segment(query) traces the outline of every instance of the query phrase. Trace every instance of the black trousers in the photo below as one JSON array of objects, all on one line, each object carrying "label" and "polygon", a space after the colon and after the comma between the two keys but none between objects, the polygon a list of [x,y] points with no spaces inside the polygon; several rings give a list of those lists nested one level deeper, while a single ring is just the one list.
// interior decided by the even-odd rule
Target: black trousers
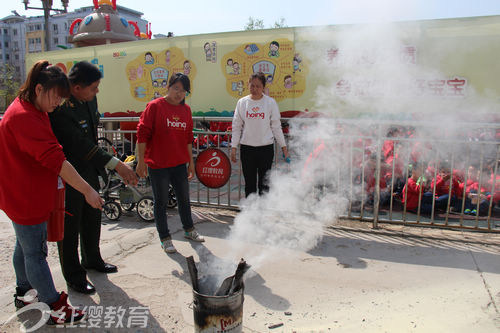
[{"label": "black trousers", "polygon": [[271,169],[274,156],[274,144],[263,146],[256,146],[240,145],[240,156],[245,184],[245,196],[247,197],[252,193],[256,193],[258,187],[258,194],[260,195],[268,191],[269,188],[267,184],[266,173]]},{"label": "black trousers", "polygon": [[[59,256],[63,275],[67,282],[73,284],[82,284],[86,282],[86,271],[82,265],[90,267],[102,266],[104,262],[101,256],[99,245],[101,229],[101,211],[93,208],[85,201],[85,197],[79,192],[67,184],[66,185],[65,211],[70,214],[65,214],[64,231],[64,239],[58,243]],[[85,178],[94,189],[99,188],[97,175],[91,179]],[[82,260],[80,261],[78,250],[79,240]]]}]

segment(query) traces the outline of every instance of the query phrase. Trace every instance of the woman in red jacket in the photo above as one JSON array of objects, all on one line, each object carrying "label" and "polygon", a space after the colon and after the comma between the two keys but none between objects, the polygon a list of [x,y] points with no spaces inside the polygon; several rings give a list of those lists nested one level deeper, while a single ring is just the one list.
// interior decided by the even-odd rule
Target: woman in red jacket
[{"label": "woman in red jacket", "polygon": [[176,253],[168,227],[166,210],[169,197],[169,184],[171,183],[176,195],[179,213],[184,231],[184,237],[194,241],[203,242],[204,238],[194,229],[191,212],[188,180],[193,179],[195,170],[192,153],[193,125],[191,110],[185,102],[185,96],[190,90],[190,81],[187,75],[176,73],[169,78],[167,96],[150,101],[141,115],[137,130],[137,163],[136,172],[141,177],[145,177],[150,174],[154,200],[154,217],[162,248],[167,253]]},{"label": "woman in red jacket", "polygon": [[[41,60],[35,64],[29,73],[26,81],[20,89],[18,96],[7,109],[3,118],[0,122],[0,155],[2,159],[0,166],[0,207],[12,221],[16,236],[16,240],[13,261],[17,284],[14,305],[19,308],[37,300],[50,305],[51,313],[48,319],[48,324],[62,324],[79,321],[84,317],[84,313],[69,306],[67,302],[67,294],[56,291],[47,261],[47,223],[50,213],[55,207],[58,180],[58,176],[83,194],[89,204],[96,208],[101,208],[103,202],[98,193],[80,177],[71,164],[66,160],[62,148],[52,131],[48,116],[69,92],[69,86],[67,78],[60,68],[51,65],[46,61]],[[26,293],[33,288],[36,292]]]}]

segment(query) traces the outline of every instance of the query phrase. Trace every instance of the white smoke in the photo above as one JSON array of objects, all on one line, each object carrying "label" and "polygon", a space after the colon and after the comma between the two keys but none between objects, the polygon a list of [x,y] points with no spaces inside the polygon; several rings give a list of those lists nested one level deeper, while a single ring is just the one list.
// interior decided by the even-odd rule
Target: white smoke
[{"label": "white smoke", "polygon": [[[302,252],[312,250],[322,238],[325,227],[335,223],[340,215],[345,214],[351,198],[359,197],[361,190],[352,186],[352,168],[353,152],[353,137],[363,135],[367,137],[376,134],[370,120],[382,117],[399,120],[410,120],[417,115],[434,126],[414,134],[418,137],[444,137],[460,131],[455,115],[472,109],[490,112],[495,105],[480,99],[469,84],[465,97],[436,98],[429,89],[434,81],[449,78],[438,70],[443,54],[430,54],[434,59],[425,58],[426,65],[420,63],[419,35],[423,33],[417,23],[396,25],[390,24],[339,27],[325,31],[314,29],[303,32],[299,39],[307,41],[319,39],[333,51],[331,59],[325,59],[325,45],[322,49],[316,44],[300,43],[302,54],[308,59],[315,59],[310,68],[313,76],[320,82],[315,95],[316,104],[311,110],[322,113],[327,118],[317,119],[295,119],[290,122],[290,136],[288,144],[292,160],[289,166],[283,163],[280,151],[278,155],[279,167],[270,172],[270,191],[262,196],[252,195],[241,202],[241,211],[237,216],[227,238],[231,247],[226,251],[235,268],[237,259],[241,256],[255,269],[267,261],[284,259],[283,249],[291,249]],[[428,156],[449,156],[451,145],[440,144],[438,153],[431,147]],[[373,140],[365,139],[363,143],[361,155],[367,150],[377,153]],[[342,125],[335,118],[356,118],[359,120]],[[405,165],[409,159],[409,149],[402,154]],[[224,275],[232,269],[223,268]],[[383,137],[388,128],[382,128]],[[446,125],[446,131],[438,126]]]}]

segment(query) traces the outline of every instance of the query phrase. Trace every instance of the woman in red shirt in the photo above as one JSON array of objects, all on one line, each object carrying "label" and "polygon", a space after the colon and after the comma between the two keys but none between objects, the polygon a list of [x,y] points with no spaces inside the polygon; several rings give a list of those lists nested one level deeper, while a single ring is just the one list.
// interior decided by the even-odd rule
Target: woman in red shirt
[{"label": "woman in red shirt", "polygon": [[185,96],[190,90],[190,81],[187,75],[176,73],[169,79],[167,95],[151,101],[141,115],[137,129],[137,163],[136,172],[141,177],[145,177],[149,174],[151,178],[154,200],[154,217],[162,248],[166,253],[176,253],[168,227],[166,211],[169,198],[169,186],[171,182],[176,196],[180,218],[185,232],[183,237],[203,243],[204,239],[194,228],[191,212],[188,181],[194,177],[194,165],[192,153],[193,125],[191,110],[185,102]]},{"label": "woman in red shirt", "polygon": [[102,208],[103,201],[95,190],[82,179],[65,157],[62,148],[52,131],[48,116],[69,92],[69,85],[66,75],[57,66],[49,66],[49,62],[41,60],[35,64],[29,73],[26,81],[20,89],[18,96],[7,109],[0,123],[0,155],[2,159],[0,166],[0,207],[12,221],[16,236],[16,240],[13,261],[17,284],[14,305],[19,308],[38,300],[47,304],[52,309],[47,324],[63,324],[83,320],[84,313],[69,306],[67,302],[67,294],[56,291],[47,261],[47,223],[50,213],[55,207],[58,180],[58,176],[85,195],[87,202],[95,208]]}]

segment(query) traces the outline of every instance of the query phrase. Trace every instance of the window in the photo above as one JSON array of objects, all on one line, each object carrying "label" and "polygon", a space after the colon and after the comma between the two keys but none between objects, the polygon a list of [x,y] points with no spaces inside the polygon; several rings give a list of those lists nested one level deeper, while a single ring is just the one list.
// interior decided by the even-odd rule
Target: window
[{"label": "window", "polygon": [[58,32],[58,25],[57,24],[53,24],[53,30],[54,32]]},{"label": "window", "polygon": [[4,55],[6,56],[6,60],[10,60],[10,55],[8,54]]},{"label": "window", "polygon": [[17,29],[13,29],[13,35],[16,36],[17,36]]},{"label": "window", "polygon": [[54,37],[56,38],[53,38],[53,42],[55,46],[56,45],[59,44],[59,40],[58,37]]},{"label": "window", "polygon": [[4,42],[5,49],[6,48],[10,47],[9,46],[8,42]]},{"label": "window", "polygon": [[4,28],[3,31],[3,32],[6,36],[8,33],[8,29]]},{"label": "window", "polygon": [[37,39],[36,37],[36,42],[37,44],[41,44],[41,39],[39,36]]},{"label": "window", "polygon": [[68,30],[68,23],[66,22],[64,22],[64,29],[65,31]]},{"label": "window", "polygon": [[15,60],[19,60],[19,54],[16,53],[14,57],[15,57]]},{"label": "window", "polygon": [[15,69],[17,73],[20,73],[20,67],[18,66],[16,66]]},{"label": "window", "polygon": [[41,28],[41,24],[36,24],[35,29],[36,30],[43,30]]},{"label": "window", "polygon": [[14,41],[13,44],[14,42],[14,48],[17,49],[19,48],[19,44],[18,41]]}]

